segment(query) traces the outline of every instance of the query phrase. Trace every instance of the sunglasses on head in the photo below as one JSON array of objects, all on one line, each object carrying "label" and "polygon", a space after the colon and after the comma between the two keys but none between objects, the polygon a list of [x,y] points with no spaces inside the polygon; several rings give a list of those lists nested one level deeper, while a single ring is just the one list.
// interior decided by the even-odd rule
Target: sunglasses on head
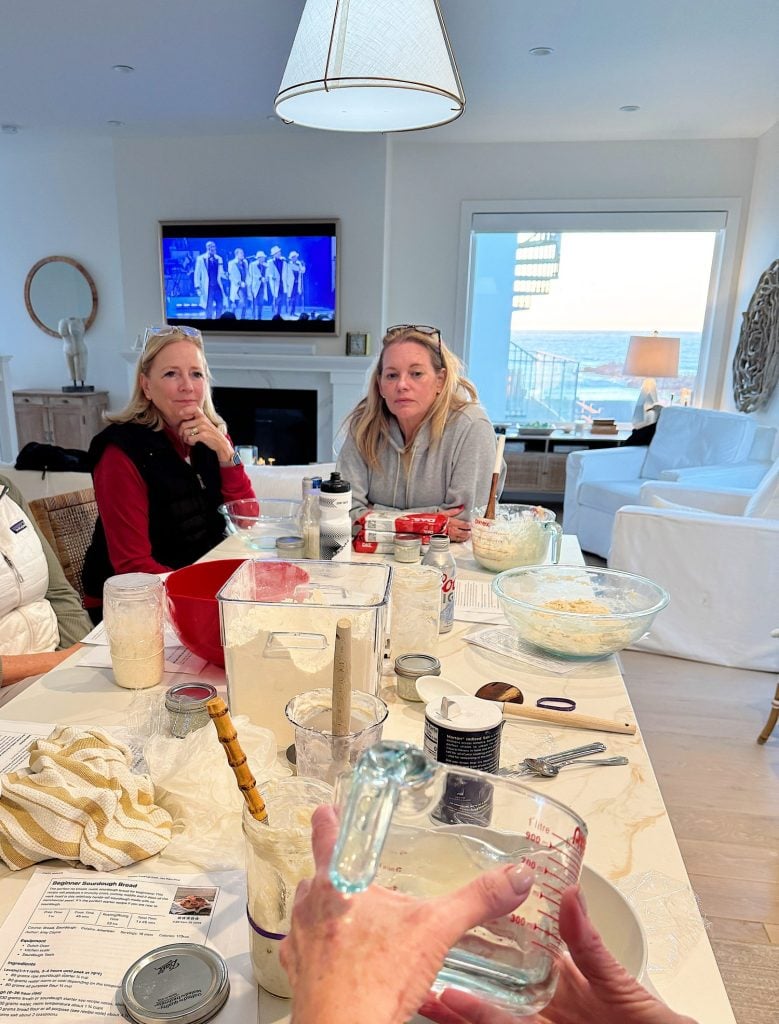
[{"label": "sunglasses on head", "polygon": [[441,348],[442,342],[440,329],[436,327],[428,325],[406,324],[399,324],[388,328],[384,336],[388,339],[397,334],[408,331],[413,331],[430,337],[437,342],[439,358],[441,357]]},{"label": "sunglasses on head", "polygon": [[196,338],[202,342],[202,337],[201,333],[198,329],[186,326],[159,325],[147,327],[144,333],[142,351],[145,351],[148,344],[153,338],[170,336],[175,335],[183,335],[186,337]]}]

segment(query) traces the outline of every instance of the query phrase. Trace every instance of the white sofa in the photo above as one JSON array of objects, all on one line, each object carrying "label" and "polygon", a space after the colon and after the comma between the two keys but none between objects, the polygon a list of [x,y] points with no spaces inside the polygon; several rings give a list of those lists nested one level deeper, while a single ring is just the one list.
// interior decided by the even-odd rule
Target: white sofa
[{"label": "white sofa", "polygon": [[695,489],[657,483],[641,494],[658,507],[626,505],[617,512],[608,566],[649,577],[669,591],[670,604],[658,615],[648,636],[635,645],[638,649],[733,667],[769,671],[779,671],[779,646],[770,634],[779,624],[779,458],[755,491]]},{"label": "white sofa", "polygon": [[577,535],[581,549],[608,558],[615,516],[622,506],[644,504],[643,488],[651,489],[652,482],[661,481],[680,486],[704,486],[716,489],[740,488],[754,490],[771,466],[777,431],[772,427],[760,426],[748,415],[687,407],[671,406],[663,410],[650,446],[622,447],[570,453],[566,462],[566,483],[564,501],[564,532]]},{"label": "white sofa", "polygon": [[[302,480],[305,476],[320,476],[328,478],[336,463],[317,463],[308,465],[286,466],[248,466],[247,470],[257,496],[263,498],[282,498],[300,500]],[[27,501],[39,498],[92,487],[92,476],[87,473],[55,472],[43,473],[37,470],[17,470],[12,465],[0,464],[0,475],[4,476],[17,486]]]}]

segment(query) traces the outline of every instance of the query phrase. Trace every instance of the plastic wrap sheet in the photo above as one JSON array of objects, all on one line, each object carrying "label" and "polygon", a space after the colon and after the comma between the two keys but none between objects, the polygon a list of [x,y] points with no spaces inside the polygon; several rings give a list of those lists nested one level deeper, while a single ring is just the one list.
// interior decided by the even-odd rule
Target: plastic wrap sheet
[{"label": "plastic wrap sheet", "polygon": [[[686,955],[698,941],[698,925],[702,915],[695,897],[689,889],[677,880],[658,872],[651,871],[629,876],[618,883],[619,889],[634,909],[646,932],[649,949],[649,958],[647,969],[650,974],[675,973]],[[708,926],[704,917],[704,926]]]}]

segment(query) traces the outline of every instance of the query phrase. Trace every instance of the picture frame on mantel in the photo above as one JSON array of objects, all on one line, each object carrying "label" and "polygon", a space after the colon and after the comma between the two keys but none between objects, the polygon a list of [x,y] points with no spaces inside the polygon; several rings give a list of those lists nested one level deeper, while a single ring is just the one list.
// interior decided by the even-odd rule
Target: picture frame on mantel
[{"label": "picture frame on mantel", "polygon": [[348,332],[346,336],[346,356],[365,356],[369,354],[369,349],[370,335],[366,333],[362,333]]}]

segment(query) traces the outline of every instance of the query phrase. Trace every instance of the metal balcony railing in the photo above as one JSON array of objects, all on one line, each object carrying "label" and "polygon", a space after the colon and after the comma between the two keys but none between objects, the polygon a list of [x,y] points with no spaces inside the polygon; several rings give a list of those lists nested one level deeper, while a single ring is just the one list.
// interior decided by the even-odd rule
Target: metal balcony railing
[{"label": "metal balcony railing", "polygon": [[511,340],[509,348],[505,419],[524,421],[572,421],[577,415],[576,400],[579,372],[579,361],[543,352],[530,352]]}]

